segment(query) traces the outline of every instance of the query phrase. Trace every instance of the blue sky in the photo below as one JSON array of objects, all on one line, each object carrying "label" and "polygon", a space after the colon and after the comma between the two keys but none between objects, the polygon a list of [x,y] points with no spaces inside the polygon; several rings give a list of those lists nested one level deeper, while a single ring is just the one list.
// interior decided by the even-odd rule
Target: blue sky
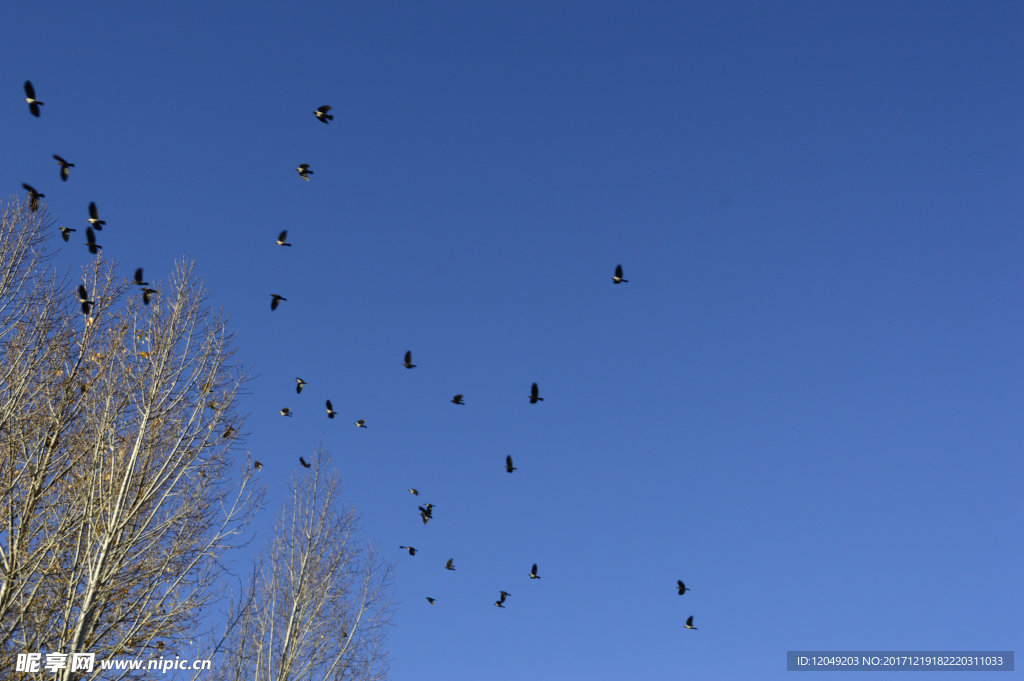
[{"label": "blue sky", "polygon": [[[1024,167],[1023,6],[1014,2],[815,3],[396,2],[384,3],[17,3],[4,11],[1,185],[10,196],[26,181],[42,191],[59,222],[80,229],[56,261],[74,274],[89,261],[81,236],[90,200],[107,220],[102,255],[159,280],[182,255],[194,258],[216,304],[230,313],[240,359],[258,375],[241,405],[268,490],[267,528],[301,456],[323,441],[344,476],[345,498],[362,512],[364,529],[395,561],[396,610],[390,659],[395,679],[782,679],[787,649],[1000,650],[1021,648],[1022,504]],[[29,78],[45,103],[40,120],[30,117],[20,89]],[[416,501],[436,504],[435,520],[422,527]],[[61,184],[53,152],[77,164]],[[335,121],[324,127],[310,112],[333,104]],[[316,173],[308,184],[293,169],[304,161]],[[492,606],[500,588],[511,592],[505,611]],[[323,415],[325,397],[341,414],[332,422]],[[533,380],[546,401],[527,403]],[[618,262],[630,283],[611,284]],[[289,298],[271,314],[270,293]],[[287,228],[291,249],[272,243]],[[419,368],[401,368],[408,348]],[[503,473],[507,453],[520,470]],[[296,398],[294,377],[310,382]],[[677,578],[694,590],[679,598]],[[526,577],[536,561],[543,579]]]}]

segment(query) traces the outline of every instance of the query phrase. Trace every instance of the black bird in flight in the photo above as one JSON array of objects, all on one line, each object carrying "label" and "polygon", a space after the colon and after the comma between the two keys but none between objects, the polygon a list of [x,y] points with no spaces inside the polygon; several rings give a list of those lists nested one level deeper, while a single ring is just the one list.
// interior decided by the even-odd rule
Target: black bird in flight
[{"label": "black bird in flight", "polygon": [[506,599],[510,594],[504,590],[500,590],[500,598],[495,603],[496,607],[504,608],[504,603]]},{"label": "black bird in flight", "polygon": [[234,427],[229,425],[224,432],[222,437],[225,439],[230,438],[237,431]]},{"label": "black bird in flight", "polygon": [[419,495],[419,491],[417,489],[413,488],[409,488],[409,492],[415,496],[417,496]]},{"label": "black bird in flight", "polygon": [[134,274],[134,283],[139,286],[149,286],[148,282],[144,281],[143,268],[139,267],[141,268],[137,268]]},{"label": "black bird in flight", "polygon": [[306,462],[302,456],[300,456],[300,463],[303,467],[308,468],[312,467],[310,463]]},{"label": "black bird in flight", "polygon": [[69,241],[70,233],[78,230],[73,228],[69,228],[65,226],[61,226],[60,229],[61,234],[64,241],[67,242]]},{"label": "black bird in flight", "polygon": [[507,455],[505,461],[505,468],[507,473],[511,473],[518,469],[513,464],[513,460],[511,455]]},{"label": "black bird in flight", "polygon": [[684,595],[686,591],[693,590],[688,588],[687,588],[682,580],[677,580],[678,595]]},{"label": "black bird in flight", "polygon": [[426,525],[431,518],[432,520],[432,504],[426,504],[426,506],[419,506],[420,515],[424,525]]},{"label": "black bird in flight", "polygon": [[412,355],[410,350],[405,353],[403,365],[404,366],[409,369],[415,368],[418,365],[412,364]]},{"label": "black bird in flight", "polygon": [[35,212],[38,210],[41,198],[45,198],[45,194],[42,194],[29,184],[23,182],[22,187],[29,193],[30,199],[30,211]]},{"label": "black bird in flight", "polygon": [[531,390],[531,394],[529,398],[531,404],[535,404],[539,401],[543,401],[545,399],[539,396],[539,390],[538,385],[536,382],[532,384]]},{"label": "black bird in flight", "polygon": [[287,299],[283,297],[278,294],[271,294],[272,296],[271,307],[270,305],[272,311],[277,309],[281,301],[287,301]]},{"label": "black bird in flight", "polygon": [[298,165],[297,170],[301,178],[306,181],[309,181],[309,175],[314,174],[314,171],[310,170],[310,164],[306,163]]},{"label": "black bird in flight", "polygon": [[465,403],[463,398],[463,394],[457,394],[452,398],[451,402],[457,405],[464,405]]},{"label": "black bird in flight", "polygon": [[308,383],[302,379],[298,377],[296,379],[296,393],[301,395],[302,390]]},{"label": "black bird in flight", "polygon": [[98,251],[102,249],[102,247],[96,243],[95,233],[91,227],[86,229],[87,245],[90,253],[96,255]]},{"label": "black bird in flight", "polygon": [[292,413],[289,407],[283,407],[279,412],[282,416],[291,417]]},{"label": "black bird in flight", "polygon": [[282,230],[276,240],[276,244],[280,246],[285,246],[290,247],[293,245],[287,242],[287,230]]},{"label": "black bird in flight", "polygon": [[332,402],[328,399],[326,402],[326,408],[328,417],[331,419],[335,418],[337,412],[333,408]]},{"label": "black bird in flight", "polygon": [[539,579],[540,577],[538,573],[538,565],[533,563],[529,577],[532,579]]},{"label": "black bird in flight", "polygon": [[413,547],[409,546],[400,546],[400,549],[407,550],[410,556],[415,556],[417,549]]},{"label": "black bird in flight", "polygon": [[31,81],[26,80],[24,84],[24,90],[26,94],[26,101],[28,104],[31,112],[33,116],[38,117],[40,116],[40,106],[44,105],[44,102],[37,100],[35,91]]},{"label": "black bird in flight", "polygon": [[445,566],[445,570],[455,571],[454,562],[454,561],[451,557],[447,562]]},{"label": "black bird in flight", "polygon": [[260,461],[256,460],[255,459],[254,466],[256,470],[261,470],[262,468],[262,464]]},{"label": "black bird in flight", "polygon": [[686,629],[689,629],[696,630],[697,628],[693,626],[693,617],[691,614],[686,621],[685,625],[684,625]]},{"label": "black bird in flight", "polygon": [[326,124],[328,124],[330,120],[333,120],[334,116],[328,113],[332,108],[332,107],[328,105],[324,105],[319,107],[313,112],[317,119]]},{"label": "black bird in flight", "polygon": [[160,292],[147,286],[142,289],[143,301],[144,305],[148,305],[150,301],[152,295]]},{"label": "black bird in flight", "polygon": [[102,231],[102,226],[106,224],[106,220],[99,220],[98,210],[95,202],[91,202],[89,206],[89,216],[88,222],[99,231]]},{"label": "black bird in flight", "polygon": [[78,301],[81,305],[82,314],[88,315],[94,302],[88,299],[88,293],[86,287],[80,284],[77,289],[77,293]]},{"label": "black bird in flight", "polygon": [[429,603],[430,605],[434,605],[436,599],[432,597],[426,597],[426,599]]},{"label": "black bird in flight", "polygon": [[360,428],[367,428],[365,419],[360,419],[355,422],[356,426]]},{"label": "black bird in flight", "polygon": [[69,169],[76,165],[67,161],[57,154],[53,154],[53,158],[57,161],[60,166],[60,176],[63,181],[67,181],[69,174]]},{"label": "black bird in flight", "polygon": [[615,273],[612,279],[614,284],[625,283],[629,281],[623,278],[623,270],[621,265],[616,265]]}]

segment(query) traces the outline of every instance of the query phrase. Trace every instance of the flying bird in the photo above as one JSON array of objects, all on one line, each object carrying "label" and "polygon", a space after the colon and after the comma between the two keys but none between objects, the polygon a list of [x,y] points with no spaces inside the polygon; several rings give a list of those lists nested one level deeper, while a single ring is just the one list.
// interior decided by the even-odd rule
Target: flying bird
[{"label": "flying bird", "polygon": [[64,241],[67,242],[69,241],[70,233],[78,230],[73,228],[69,228],[65,226],[61,226],[60,229],[61,234]]},{"label": "flying bird", "polygon": [[417,549],[413,547],[409,546],[400,546],[400,549],[407,550],[410,556],[415,556]]},{"label": "flying bird", "polygon": [[38,210],[41,198],[45,198],[45,194],[42,194],[29,184],[23,182],[22,187],[29,193],[30,199],[30,211],[35,212]]},{"label": "flying bird", "polygon": [[87,290],[84,285],[78,285],[77,292],[78,301],[81,305],[81,310],[83,314],[88,315],[90,312],[94,301],[89,300]]},{"label": "flying bird", "polygon": [[511,473],[518,469],[513,464],[513,460],[511,455],[507,455],[505,461],[505,468],[507,473]]},{"label": "flying bird", "polygon": [[301,455],[300,457],[300,464],[305,468],[310,468],[311,464],[305,461],[305,460]]},{"label": "flying bird", "polygon": [[691,614],[686,621],[685,625],[684,625],[686,629],[689,629],[696,630],[697,628],[693,626],[693,617]]},{"label": "flying bird", "polygon": [[224,432],[222,437],[226,439],[231,437],[231,436],[238,431],[233,427],[229,425]]},{"label": "flying bird", "polygon": [[254,466],[256,470],[261,470],[262,468],[262,464],[260,461],[256,460],[255,459]]},{"label": "flying bird", "polygon": [[432,597],[426,597],[426,599],[429,603],[430,605],[434,605],[436,599]]},{"label": "flying bird", "polygon": [[495,603],[496,607],[504,608],[504,603],[506,599],[510,594],[504,590],[500,590],[500,598]]},{"label": "flying bird", "polygon": [[417,496],[419,495],[419,491],[417,489],[413,488],[409,488],[409,492],[415,496]]},{"label": "flying bird", "polygon": [[92,228],[90,226],[86,231],[87,242],[86,243],[91,254],[96,254],[103,248],[96,243],[95,234]]},{"label": "flying bird", "polygon": [[418,508],[424,525],[426,525],[431,518],[432,520],[432,512],[433,504],[426,504],[426,506],[419,506]]},{"label": "flying bird", "polygon": [[282,416],[291,417],[292,413],[289,407],[283,407],[279,412]]},{"label": "flying bird", "polygon": [[160,292],[147,286],[142,289],[143,301],[144,305],[148,305],[150,301],[152,295]]},{"label": "flying bird", "polygon": [[539,390],[538,385],[536,382],[532,384],[531,390],[531,394],[529,398],[531,404],[535,404],[539,401],[543,401],[545,399],[539,396]]},{"label": "flying bird", "polygon": [[37,100],[35,91],[31,81],[26,80],[24,84],[24,90],[26,94],[26,103],[28,103],[30,110],[33,116],[38,117],[40,116],[40,106],[44,105],[44,102]]},{"label": "flying bird", "polygon": [[141,268],[137,268],[134,274],[134,283],[139,286],[149,286],[148,282],[144,282],[143,268],[139,267]]},{"label": "flying bird", "polygon": [[623,270],[621,265],[616,265],[615,273],[612,279],[614,284],[627,283],[629,281],[623,278]]},{"label": "flying bird", "polygon": [[538,573],[538,565],[533,563],[529,577],[532,579],[539,579],[540,577]]},{"label": "flying bird", "polygon": [[309,181],[309,175],[314,174],[314,171],[310,170],[310,164],[306,163],[298,165],[297,170],[301,178],[306,181]]},{"label": "flying bird", "polygon": [[57,161],[60,166],[60,176],[63,181],[67,181],[69,174],[69,169],[76,165],[67,161],[57,154],[53,154],[53,158]]},{"label": "flying bird", "polygon": [[98,210],[95,202],[91,202],[89,206],[89,216],[88,222],[99,231],[102,231],[102,226],[106,224],[106,220],[99,220]]},{"label": "flying bird", "polygon": [[454,561],[451,557],[447,562],[445,566],[445,570],[455,571],[454,562]]},{"label": "flying bird", "polygon": [[285,246],[290,247],[293,245],[287,242],[287,229],[280,232],[275,243],[280,246]]},{"label": "flying bird", "polygon": [[332,402],[328,399],[326,402],[326,408],[328,417],[331,419],[335,418],[337,412],[333,408]]},{"label": "flying bird", "polygon": [[464,405],[465,403],[462,394],[457,394],[452,398],[451,402],[457,405]]},{"label": "flying bird", "polygon": [[302,390],[308,383],[302,379],[297,377],[296,380],[296,393],[301,395]]},{"label": "flying bird", "polygon": [[287,301],[287,299],[283,297],[278,294],[272,294],[271,309],[272,311],[277,309],[281,301]]},{"label": "flying bird", "polygon": [[330,120],[333,120],[334,116],[328,113],[332,108],[332,107],[328,105],[324,105],[319,107],[313,112],[317,119],[326,124],[328,124]]},{"label": "flying bird", "polygon": [[686,591],[693,590],[688,588],[687,588],[682,580],[677,580],[678,595],[684,595]]},{"label": "flying bird", "polygon": [[365,419],[360,419],[355,422],[356,426],[360,428],[367,428]]},{"label": "flying bird", "polygon": [[404,366],[409,369],[415,368],[418,365],[412,364],[412,355],[410,350],[405,353],[403,365]]}]

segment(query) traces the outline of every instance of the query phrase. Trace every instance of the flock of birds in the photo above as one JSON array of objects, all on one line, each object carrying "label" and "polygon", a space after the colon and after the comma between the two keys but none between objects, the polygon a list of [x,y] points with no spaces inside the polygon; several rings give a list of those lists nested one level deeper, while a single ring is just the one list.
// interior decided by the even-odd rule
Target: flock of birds
[{"label": "flock of birds", "polygon": [[[88,209],[89,217],[85,244],[91,254],[96,255],[103,247],[96,242],[95,231],[101,231],[107,221],[100,219],[96,202],[91,202]],[[152,295],[160,293],[144,281],[143,270],[140,266],[135,272],[133,283],[139,287],[144,304],[148,305]],[[26,101],[33,116],[40,117],[40,108],[44,103],[36,98],[35,89],[30,81],[24,83]],[[90,300],[85,284],[77,286],[78,301],[85,316],[90,315],[94,302]],[[22,187],[28,192],[30,209],[33,213],[40,208],[40,200],[46,196],[28,184],[23,182]],[[334,118],[329,105],[322,105],[312,112],[318,120],[326,125]],[[61,181],[67,181],[73,164],[55,153],[53,157],[59,165]],[[433,504],[426,503],[418,507],[421,520],[425,526],[433,519]],[[309,181],[314,172],[308,163],[302,163],[296,169],[302,180]],[[537,404],[545,399],[540,396],[538,383],[533,382],[528,399],[530,404]],[[613,284],[629,283],[624,277],[622,265],[616,265],[612,279]],[[287,298],[272,292],[270,306],[271,311],[277,310],[281,302],[287,302]],[[290,247],[287,230],[282,230],[275,241],[277,246]],[[413,362],[411,349],[405,353],[402,365],[407,369],[418,368]],[[502,589],[494,605],[503,609],[510,593]],[[509,454],[505,459],[505,471],[510,474],[518,470]],[[76,229],[60,226],[60,234],[66,243]],[[334,419],[337,414],[329,398],[325,403],[328,419]],[[691,589],[681,580],[677,580],[677,593],[681,596]],[[530,580],[540,579],[538,564],[533,563],[529,575]],[[296,378],[296,393],[301,394],[307,383],[303,378]],[[464,394],[456,394],[450,401],[457,405],[465,405]],[[398,547],[413,556],[419,551],[415,547],[402,545]],[[447,571],[455,571],[454,558],[449,558],[444,566]],[[280,416],[291,417],[293,412],[287,406],[280,409]],[[695,629],[692,614],[684,624],[684,629]],[[229,438],[237,431],[229,425],[222,437]],[[304,468],[309,468],[313,465],[300,456],[299,463]],[[356,427],[366,428],[366,419],[360,419],[355,422]],[[254,466],[258,472],[264,465],[255,459]],[[419,490],[410,487],[409,492],[415,496],[419,496]],[[433,606],[437,599],[429,596],[425,599]]]}]

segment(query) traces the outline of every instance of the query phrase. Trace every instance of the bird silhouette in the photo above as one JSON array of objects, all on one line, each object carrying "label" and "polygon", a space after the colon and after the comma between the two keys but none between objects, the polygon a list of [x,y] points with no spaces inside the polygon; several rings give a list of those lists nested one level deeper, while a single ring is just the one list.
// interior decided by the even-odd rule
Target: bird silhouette
[{"label": "bird silhouette", "polygon": [[302,390],[308,383],[302,379],[297,377],[296,380],[296,393],[301,395]]},{"label": "bird silhouette", "polygon": [[262,464],[260,461],[256,460],[254,462],[254,466],[256,470],[261,470],[262,468]]},{"label": "bird silhouette", "polygon": [[332,108],[332,107],[328,105],[324,105],[319,107],[315,110],[313,112],[317,119],[326,124],[333,120],[334,116],[328,113]]},{"label": "bird silhouette", "polygon": [[365,419],[360,419],[355,422],[356,426],[360,428],[367,428]]},{"label": "bird silhouette", "polygon": [[419,506],[418,508],[424,525],[426,525],[431,518],[432,520],[432,512],[433,504],[426,504],[426,506]]},{"label": "bird silhouette", "polygon": [[60,229],[61,234],[64,241],[67,242],[69,241],[70,233],[78,230],[73,228],[69,228],[65,226],[61,226]]},{"label": "bird silhouette", "polygon": [[545,398],[539,397],[539,390],[538,385],[536,382],[531,385],[531,394],[529,398],[531,404],[535,404],[539,401],[543,401]]},{"label": "bird silhouette", "polygon": [[412,355],[410,350],[405,353],[403,365],[404,366],[409,369],[415,368],[418,365],[412,364]]},{"label": "bird silhouette", "polygon": [[335,418],[337,412],[333,408],[332,402],[328,399],[325,404],[326,404],[326,409],[328,417],[331,419]]},{"label": "bird silhouette", "polygon": [[693,590],[688,588],[687,588],[682,580],[677,580],[678,595],[684,595],[686,591]]},{"label": "bird silhouette", "polygon": [[60,166],[60,176],[62,181],[66,181],[68,179],[70,168],[76,165],[67,161],[57,154],[53,154],[53,158],[57,161]]},{"label": "bird silhouette", "polygon": [[400,546],[400,549],[407,550],[410,556],[415,556],[417,549],[413,547],[409,546]]},{"label": "bird silhouette", "polygon": [[529,577],[532,579],[539,579],[540,577],[538,573],[538,565],[533,563]]},{"label": "bird silhouette", "polygon": [[512,456],[508,455],[505,460],[505,468],[507,473],[511,473],[518,469],[513,464]]},{"label": "bird silhouette", "polygon": [[229,425],[224,432],[222,437],[226,439],[231,437],[237,432],[235,428]]},{"label": "bird silhouette", "polygon": [[95,227],[97,231],[102,231],[102,226],[106,225],[106,221],[99,219],[98,210],[95,202],[91,202],[89,205],[89,216],[88,222]]},{"label": "bird silhouette", "polygon": [[149,286],[148,282],[144,282],[143,268],[139,267],[141,268],[137,268],[134,274],[134,283],[139,286]]},{"label": "bird silhouette", "polygon": [[310,164],[306,163],[298,165],[297,170],[301,178],[306,181],[309,181],[309,175],[314,174],[314,171],[310,170]]},{"label": "bird silhouette", "polygon": [[142,289],[143,301],[144,305],[148,305],[150,301],[152,295],[160,292],[147,286]]},{"label": "bird silhouette", "polygon": [[90,227],[86,229],[86,234],[87,240],[86,244],[90,253],[96,255],[98,251],[102,249],[102,247],[96,243],[96,238],[93,229]]},{"label": "bird silhouette", "polygon": [[77,292],[78,301],[81,305],[81,310],[83,314],[88,315],[90,312],[94,301],[89,300],[87,290],[84,285],[78,285]]},{"label": "bird silhouette", "polygon": [[445,570],[455,571],[454,561],[451,557],[447,562],[445,566]]},{"label": "bird silhouette", "polygon": [[612,279],[614,284],[627,283],[629,281],[623,278],[623,270],[621,265],[616,265],[615,273]]},{"label": "bird silhouette", "polygon": [[426,599],[429,603],[430,605],[434,605],[436,599],[432,597],[426,597]]},{"label": "bird silhouette", "polygon": [[464,405],[465,403],[462,394],[457,394],[452,398],[451,402],[457,405]]},{"label": "bird silhouette", "polygon": [[506,599],[510,594],[504,590],[500,590],[500,598],[495,603],[496,607],[504,608],[504,603]]},{"label": "bird silhouette", "polygon": [[282,416],[291,417],[292,413],[289,407],[283,407],[279,412]]},{"label": "bird silhouette", "polygon": [[31,81],[26,80],[24,84],[24,90],[26,94],[26,102],[29,106],[31,114],[36,117],[40,117],[40,106],[44,105],[44,102],[37,100],[35,90],[31,82]]},{"label": "bird silhouette", "polygon": [[276,294],[271,294],[272,298],[271,304],[270,306],[272,311],[277,309],[281,301],[287,301],[287,299],[280,295],[275,293]]},{"label": "bird silhouette", "polygon": [[36,212],[40,205],[40,199],[45,198],[45,194],[40,193],[32,186],[26,183],[22,183],[22,187],[29,193],[30,199],[30,212]]},{"label": "bird silhouette", "polygon": [[293,245],[287,242],[287,229],[280,232],[275,243],[280,246],[285,246],[290,247]]},{"label": "bird silhouette", "polygon": [[419,491],[417,489],[413,488],[409,488],[409,492],[415,496],[417,496],[419,495]]},{"label": "bird silhouette", "polygon": [[693,626],[693,617],[691,614],[686,621],[685,625],[684,625],[686,629],[689,629],[696,630],[697,628]]},{"label": "bird silhouette", "polygon": [[300,463],[303,467],[308,468],[312,467],[310,463],[306,462],[302,456],[300,456]]}]

